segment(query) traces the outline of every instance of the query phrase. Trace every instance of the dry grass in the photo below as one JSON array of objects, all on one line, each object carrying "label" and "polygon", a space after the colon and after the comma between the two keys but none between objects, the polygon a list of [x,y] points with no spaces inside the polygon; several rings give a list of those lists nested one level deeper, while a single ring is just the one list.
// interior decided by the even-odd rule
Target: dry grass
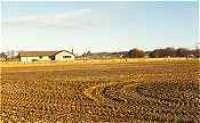
[{"label": "dry grass", "polygon": [[182,58],[136,58],[132,59],[128,58],[127,59],[121,58],[123,59],[89,59],[87,60],[77,59],[73,61],[61,62],[54,62],[56,61],[49,62],[47,61],[31,63],[24,63],[17,61],[11,62],[13,61],[4,62],[0,62],[2,64],[0,64],[1,66],[0,67],[23,67],[46,66],[53,66],[74,65],[87,65],[104,64],[139,64],[174,64],[182,64],[180,63],[189,64],[198,64],[200,61],[200,59],[194,58],[188,58],[190,59]]}]

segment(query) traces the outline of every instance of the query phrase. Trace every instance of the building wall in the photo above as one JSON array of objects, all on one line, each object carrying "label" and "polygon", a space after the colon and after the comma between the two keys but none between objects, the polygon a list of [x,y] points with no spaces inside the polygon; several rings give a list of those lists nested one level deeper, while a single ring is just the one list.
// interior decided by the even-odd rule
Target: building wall
[{"label": "building wall", "polygon": [[42,61],[49,61],[52,60],[48,57],[50,56],[41,56],[43,57],[39,59]]},{"label": "building wall", "polygon": [[23,62],[28,62],[41,61],[50,61],[51,60],[48,56],[44,56],[40,57],[38,56],[36,57],[22,57],[19,59]]},{"label": "building wall", "polygon": [[55,57],[55,60],[58,61],[63,61],[74,60],[74,55],[71,54],[65,51],[64,51],[57,53]]},{"label": "building wall", "polygon": [[39,60],[39,57],[20,57],[20,61],[23,62],[32,62],[34,60]]},{"label": "building wall", "polygon": [[[55,61],[63,61],[74,60],[75,57],[73,57],[75,56],[65,51],[63,51],[58,53],[55,55]],[[50,56],[38,56],[34,57],[20,57],[21,62],[28,63],[28,62],[41,61],[50,61],[52,60],[48,57]]]}]

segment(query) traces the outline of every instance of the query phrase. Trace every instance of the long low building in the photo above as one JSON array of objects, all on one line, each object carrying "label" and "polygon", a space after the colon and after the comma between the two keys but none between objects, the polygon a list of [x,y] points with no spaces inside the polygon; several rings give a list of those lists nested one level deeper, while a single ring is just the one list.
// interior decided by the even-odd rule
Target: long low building
[{"label": "long low building", "polygon": [[66,50],[62,50],[60,51],[23,51],[19,52],[18,56],[21,62],[27,63],[28,62],[43,61],[67,61],[74,60],[75,57],[73,53]]}]

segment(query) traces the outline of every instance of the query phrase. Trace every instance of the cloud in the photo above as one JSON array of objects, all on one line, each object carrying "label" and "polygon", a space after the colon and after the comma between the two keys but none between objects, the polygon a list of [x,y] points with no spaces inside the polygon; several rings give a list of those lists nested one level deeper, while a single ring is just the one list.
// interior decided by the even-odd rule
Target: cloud
[{"label": "cloud", "polygon": [[77,10],[57,13],[53,14],[54,13],[43,14],[37,13],[37,15],[20,16],[16,16],[9,20],[4,20],[2,24],[2,42],[5,44],[1,47],[7,48],[20,49],[47,48],[55,48],[61,45],[68,47],[75,47],[79,46],[83,48],[87,47],[94,42],[96,42],[102,38],[103,41],[108,37],[110,37],[109,32],[110,22],[110,18],[109,14],[89,9],[81,9]]},{"label": "cloud", "polygon": [[34,15],[24,16],[20,16],[14,19],[10,20],[8,20],[2,23],[4,27],[8,26],[12,26],[10,27],[17,26],[34,27],[38,28],[36,27],[42,28],[40,27],[49,28],[66,28],[70,29],[79,28],[87,28],[95,24],[96,19],[92,17],[92,11],[89,9],[79,9],[81,10],[72,11],[51,15]]}]

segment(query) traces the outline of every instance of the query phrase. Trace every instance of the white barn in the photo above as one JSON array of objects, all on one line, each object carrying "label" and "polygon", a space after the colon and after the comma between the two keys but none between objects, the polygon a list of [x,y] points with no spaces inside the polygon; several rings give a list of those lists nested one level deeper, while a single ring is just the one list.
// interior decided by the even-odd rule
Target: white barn
[{"label": "white barn", "polygon": [[66,50],[62,50],[60,51],[23,51],[19,52],[18,56],[21,62],[28,63],[26,62],[42,61],[69,61],[74,60],[75,57],[73,53]]}]

